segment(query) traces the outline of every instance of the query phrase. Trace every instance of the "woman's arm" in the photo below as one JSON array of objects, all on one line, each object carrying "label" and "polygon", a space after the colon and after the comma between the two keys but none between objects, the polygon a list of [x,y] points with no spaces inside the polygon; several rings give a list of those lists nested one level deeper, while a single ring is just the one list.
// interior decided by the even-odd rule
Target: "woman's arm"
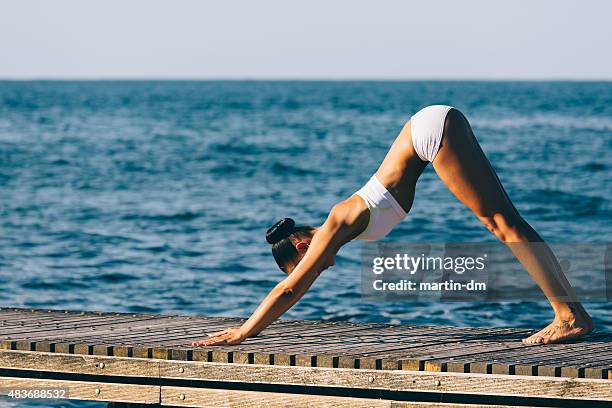
[{"label": "woman's arm", "polygon": [[231,328],[213,334],[206,340],[196,342],[192,345],[203,346],[226,344],[239,344],[245,339],[256,335],[273,322],[296,303],[305,293],[323,270],[334,264],[335,255],[341,246],[356,236],[364,227],[358,227],[363,222],[355,222],[363,218],[355,213],[360,213],[359,208],[355,208],[355,203],[360,203],[351,198],[340,203],[333,208],[325,223],[318,230],[315,234],[305,255],[293,271],[270,292],[257,308],[250,318],[239,328]]}]

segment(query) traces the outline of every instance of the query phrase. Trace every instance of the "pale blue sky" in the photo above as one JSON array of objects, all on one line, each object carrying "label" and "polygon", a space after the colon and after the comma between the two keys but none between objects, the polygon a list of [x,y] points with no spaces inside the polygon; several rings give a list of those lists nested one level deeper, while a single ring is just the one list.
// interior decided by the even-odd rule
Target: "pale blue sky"
[{"label": "pale blue sky", "polygon": [[202,1],[190,0],[161,1],[149,0],[52,0],[3,1],[0,13],[0,78],[267,78],[396,79],[453,78],[612,79],[612,23],[612,0],[461,0],[370,0],[300,0]]}]

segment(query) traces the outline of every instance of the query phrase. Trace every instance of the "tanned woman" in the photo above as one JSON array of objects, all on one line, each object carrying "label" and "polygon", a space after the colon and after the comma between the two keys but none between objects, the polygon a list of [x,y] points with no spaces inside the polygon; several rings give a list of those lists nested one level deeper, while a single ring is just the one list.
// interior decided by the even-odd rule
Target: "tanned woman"
[{"label": "tanned woman", "polygon": [[[544,293],[554,312],[554,320],[547,326],[522,341],[531,344],[546,344],[569,340],[588,334],[593,330],[593,321],[577,299],[555,256],[535,230],[522,218],[508,196],[494,170],[481,149],[465,116],[457,109],[442,104],[423,108],[409,120],[398,135],[376,173],[359,191],[333,207],[324,223],[319,227],[296,227],[292,219],[284,218],[267,231],[267,240],[272,246],[273,255],[278,265],[288,275],[266,297],[251,316],[241,327],[228,329],[210,335],[206,340],[193,342],[195,346],[237,344],[259,333],[295,304],[302,297],[322,271],[334,265],[335,255],[343,245],[352,240],[376,241],[387,235],[393,227],[404,219],[412,206],[417,181],[428,163],[432,163],[435,172],[451,192],[478,217],[490,232],[507,245]],[[526,243],[538,242],[537,249]]]}]

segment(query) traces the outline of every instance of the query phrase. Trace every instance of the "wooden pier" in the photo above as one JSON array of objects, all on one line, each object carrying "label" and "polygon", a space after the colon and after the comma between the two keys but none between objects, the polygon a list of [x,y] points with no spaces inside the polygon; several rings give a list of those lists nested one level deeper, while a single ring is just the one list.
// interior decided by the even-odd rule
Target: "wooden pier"
[{"label": "wooden pier", "polygon": [[494,329],[372,324],[320,321],[278,321],[259,335],[237,346],[196,348],[190,346],[191,341],[204,338],[206,333],[240,325],[243,319],[229,318],[17,309],[0,309],[0,393],[6,394],[15,389],[65,389],[65,398],[132,404],[156,404],[164,406],[207,407],[301,406],[318,407],[412,407],[423,406],[446,407],[520,406],[598,407],[612,406],[612,333],[594,333],[580,342],[543,346],[522,344],[520,339],[530,334],[531,330],[504,328]]}]

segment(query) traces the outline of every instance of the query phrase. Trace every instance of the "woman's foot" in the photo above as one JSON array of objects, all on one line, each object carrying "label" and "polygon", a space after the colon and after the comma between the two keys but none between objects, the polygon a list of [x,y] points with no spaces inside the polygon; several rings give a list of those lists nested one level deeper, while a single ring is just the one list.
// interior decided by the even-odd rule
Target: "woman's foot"
[{"label": "woman's foot", "polygon": [[562,318],[557,316],[548,326],[527,338],[521,341],[526,344],[547,344],[560,342],[577,338],[593,332],[594,325],[590,317],[581,307],[576,313]]}]

